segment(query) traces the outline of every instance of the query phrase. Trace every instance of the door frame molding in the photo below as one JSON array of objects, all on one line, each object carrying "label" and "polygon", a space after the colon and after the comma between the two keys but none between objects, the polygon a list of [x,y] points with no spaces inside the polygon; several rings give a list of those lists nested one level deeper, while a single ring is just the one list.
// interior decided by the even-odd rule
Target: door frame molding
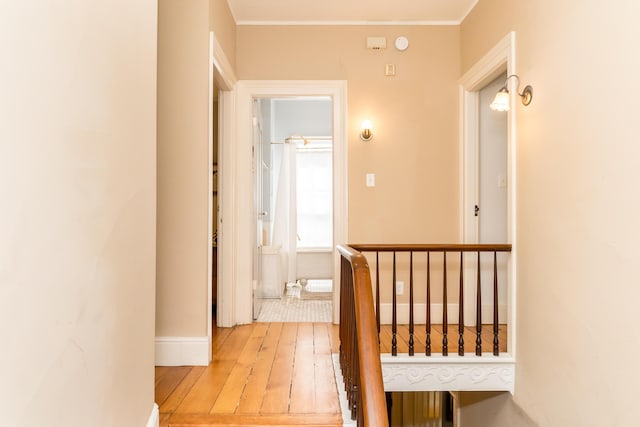
[{"label": "door frame molding", "polygon": [[[230,270],[224,269],[220,282],[223,294],[233,296],[228,299],[223,299],[221,309],[226,315],[217,323],[221,326],[232,326],[238,324],[247,324],[253,321],[251,300],[252,284],[251,264],[253,243],[251,237],[255,218],[251,216],[253,199],[253,183],[251,177],[251,141],[252,123],[251,102],[254,97],[330,96],[333,100],[333,130],[334,154],[333,159],[334,219],[334,245],[347,243],[348,208],[347,203],[347,82],[343,80],[239,80],[235,86],[235,103],[234,120],[222,124],[223,128],[232,125],[235,129],[234,143],[226,145],[233,163],[225,177],[226,186],[222,188],[225,194],[231,193],[233,200],[230,216],[224,216],[224,229],[230,231],[231,235],[225,234],[225,249],[231,257]],[[334,247],[333,315],[334,323],[339,317],[339,260],[337,252]],[[233,221],[232,226],[228,224],[229,220]]]},{"label": "door frame molding", "polygon": [[[463,75],[459,83],[460,125],[459,133],[460,137],[460,199],[461,213],[460,234],[464,243],[478,243],[478,222],[474,214],[474,207],[477,202],[478,188],[478,144],[479,140],[478,125],[478,91],[506,70],[507,75],[516,74],[516,39],[515,32],[510,32],[491,49]],[[508,242],[516,242],[516,143],[516,97],[511,97],[511,107],[507,119],[507,180],[508,184],[507,203],[507,224]],[[508,351],[515,357],[516,303],[516,270],[517,248],[514,243],[509,261],[508,274],[510,285],[508,298],[507,321],[509,325]],[[465,319],[475,319],[475,285],[468,280],[465,289]],[[510,87],[511,93],[516,93],[517,88]]]},{"label": "door frame molding", "polygon": [[[233,259],[231,255],[234,220],[232,207],[234,203],[233,178],[235,161],[233,147],[235,143],[236,78],[233,69],[215,35],[211,31],[210,103],[213,107],[213,86],[216,81],[219,85],[218,102],[218,196],[219,210],[217,218],[217,244],[218,248],[217,295],[216,319],[218,326],[232,326],[234,317],[234,295],[228,287],[219,286],[223,280],[232,280],[233,268]],[[213,231],[213,225],[210,220],[208,256],[208,293],[207,297],[208,327],[208,336],[211,344],[212,330],[212,270],[211,247]],[[210,140],[209,177],[209,218],[212,218],[213,200],[213,141],[211,136]],[[213,122],[210,123],[211,134],[213,134]],[[210,112],[211,122],[215,112]]]}]

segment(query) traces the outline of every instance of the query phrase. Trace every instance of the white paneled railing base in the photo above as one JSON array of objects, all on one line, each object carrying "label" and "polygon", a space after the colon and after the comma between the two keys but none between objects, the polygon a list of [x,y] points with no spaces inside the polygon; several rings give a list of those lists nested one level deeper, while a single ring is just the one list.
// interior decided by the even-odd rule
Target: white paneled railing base
[{"label": "white paneled railing base", "polygon": [[381,354],[382,371],[385,391],[505,391],[514,392],[515,376],[515,360],[509,355],[494,356],[489,353],[480,357],[471,354],[467,356],[452,355],[448,356],[434,355],[428,357],[419,355],[411,356],[404,355],[392,356],[388,354]]}]

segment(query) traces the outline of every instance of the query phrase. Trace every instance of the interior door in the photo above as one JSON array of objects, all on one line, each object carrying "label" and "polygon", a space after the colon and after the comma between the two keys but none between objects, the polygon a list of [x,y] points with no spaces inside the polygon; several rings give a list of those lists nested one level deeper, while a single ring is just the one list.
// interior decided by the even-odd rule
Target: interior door
[{"label": "interior door", "polygon": [[[507,133],[507,113],[491,110],[489,106],[495,95],[503,85],[507,74],[503,74],[490,83],[479,92],[478,172],[478,187],[476,215],[478,220],[477,229],[477,242],[483,244],[508,243],[508,170],[507,147],[508,142]],[[482,284],[483,304],[486,308],[493,294],[493,257],[486,254],[482,260]],[[499,305],[506,307],[507,295],[507,258],[505,254],[498,254]],[[483,323],[490,320],[492,310],[483,308]],[[505,322],[505,318],[501,316],[500,321]]]},{"label": "interior door", "polygon": [[263,226],[265,211],[263,204],[263,195],[262,191],[263,181],[262,164],[263,166],[262,143],[262,119],[260,103],[257,99],[253,99],[253,123],[252,146],[252,170],[254,185],[254,206],[255,228],[253,234],[253,239],[254,243],[252,276],[253,290],[252,300],[253,306],[253,316],[254,320],[258,318],[261,309],[261,305],[263,289],[262,268]]}]

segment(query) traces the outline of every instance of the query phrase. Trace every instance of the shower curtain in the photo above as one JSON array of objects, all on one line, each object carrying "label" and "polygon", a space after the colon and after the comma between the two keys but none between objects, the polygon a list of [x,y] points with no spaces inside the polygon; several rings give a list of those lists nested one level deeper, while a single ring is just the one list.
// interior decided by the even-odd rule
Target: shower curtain
[{"label": "shower curtain", "polygon": [[297,238],[296,184],[296,145],[294,141],[288,142],[288,141],[281,145],[282,149],[282,153],[278,178],[277,187],[275,193],[275,202],[273,222],[273,245],[281,247],[280,254],[283,274],[287,284],[295,284],[297,279],[296,262]]}]

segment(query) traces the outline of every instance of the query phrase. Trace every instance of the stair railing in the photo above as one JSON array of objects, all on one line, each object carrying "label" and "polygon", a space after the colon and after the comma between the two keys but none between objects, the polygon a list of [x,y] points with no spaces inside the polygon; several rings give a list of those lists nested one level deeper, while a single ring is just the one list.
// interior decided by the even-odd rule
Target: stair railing
[{"label": "stair railing", "polygon": [[[391,352],[392,356],[396,356],[398,352],[397,340],[398,336],[397,267],[396,254],[409,254],[409,325],[408,356],[414,356],[414,327],[414,290],[418,285],[414,281],[414,254],[421,254],[426,258],[425,309],[425,356],[431,356],[432,348],[432,313],[432,303],[431,298],[432,288],[437,285],[431,282],[432,268],[431,254],[439,254],[443,255],[441,292],[442,298],[442,356],[448,356],[450,337],[457,343],[457,353],[461,356],[465,356],[464,328],[465,323],[464,312],[464,273],[467,259],[474,265],[476,302],[475,306],[475,354],[482,357],[482,335],[483,331],[482,312],[481,256],[490,257],[492,300],[492,354],[497,357],[500,353],[499,329],[500,325],[499,313],[498,253],[511,253],[512,244],[353,244],[348,246],[349,249],[364,256],[363,253],[375,255],[376,264],[375,303],[376,328],[380,333],[380,306],[381,308],[380,253],[392,253],[391,266],[392,270],[391,287],[392,302],[391,325],[392,329]],[[448,273],[447,254],[452,254],[459,259],[458,284],[458,309],[457,330],[449,335],[448,288],[453,285],[448,283]]]},{"label": "stair railing", "polygon": [[345,388],[351,411],[351,418],[357,420],[358,426],[385,427],[389,425],[382,373],[377,322],[376,319],[369,267],[366,259],[361,253],[348,246],[339,245],[337,248],[341,255],[340,308],[340,360]]}]

